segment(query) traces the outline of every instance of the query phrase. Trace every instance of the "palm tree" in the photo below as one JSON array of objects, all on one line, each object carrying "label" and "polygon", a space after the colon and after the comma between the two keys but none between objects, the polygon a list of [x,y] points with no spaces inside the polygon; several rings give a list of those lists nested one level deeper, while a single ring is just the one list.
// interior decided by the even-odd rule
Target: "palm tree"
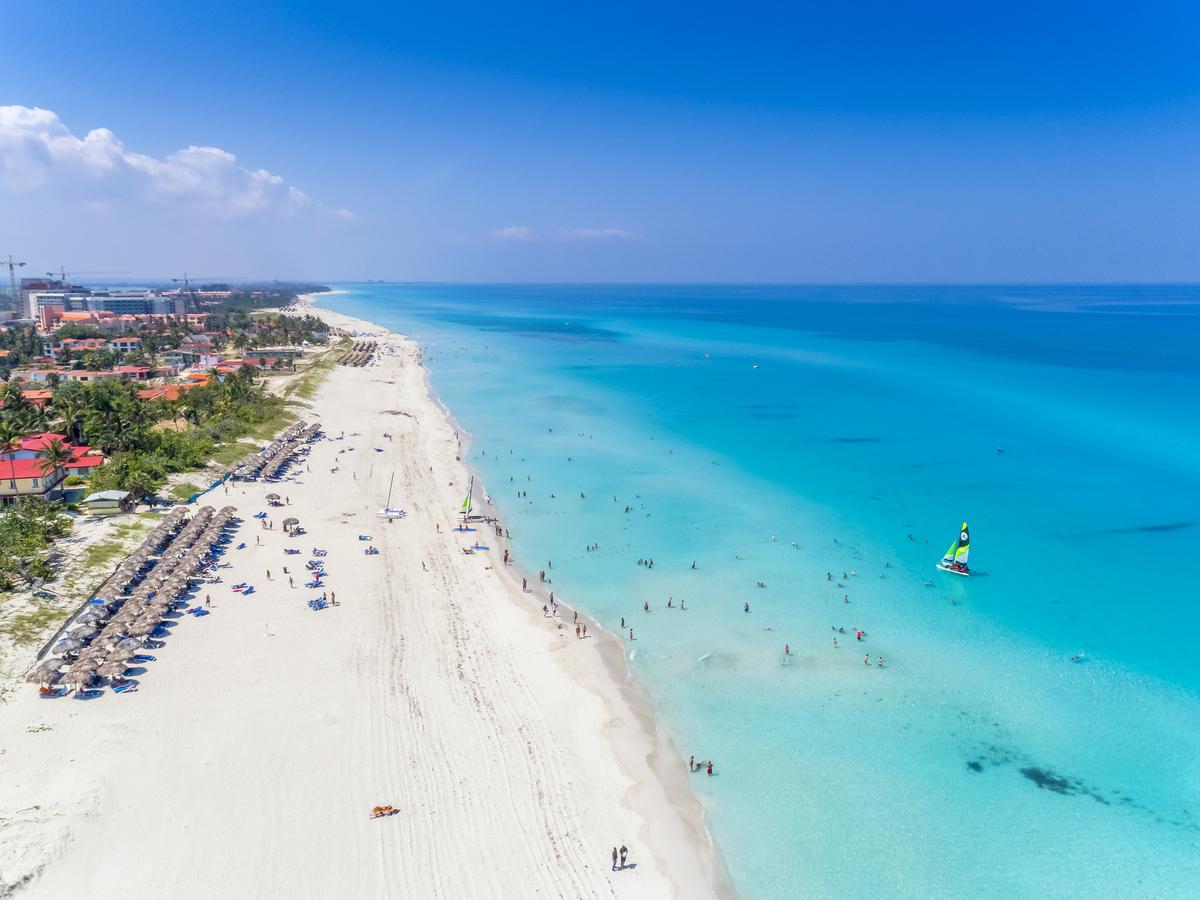
[{"label": "palm tree", "polygon": [[15,414],[27,409],[32,405],[28,399],[23,395],[21,386],[18,383],[10,381],[4,389],[1,404],[6,414]]},{"label": "palm tree", "polygon": [[21,426],[26,433],[45,432],[49,425],[50,416],[44,406],[32,405],[14,418]]},{"label": "palm tree", "polygon": [[84,417],[84,410],[82,404],[73,400],[67,400],[60,403],[55,403],[54,410],[68,438],[74,443],[81,443],[81,438],[79,430],[83,423]]},{"label": "palm tree", "polygon": [[49,475],[49,482],[54,483],[60,470],[74,458],[72,451],[60,440],[55,439],[48,442],[40,452],[39,468],[44,477]]}]

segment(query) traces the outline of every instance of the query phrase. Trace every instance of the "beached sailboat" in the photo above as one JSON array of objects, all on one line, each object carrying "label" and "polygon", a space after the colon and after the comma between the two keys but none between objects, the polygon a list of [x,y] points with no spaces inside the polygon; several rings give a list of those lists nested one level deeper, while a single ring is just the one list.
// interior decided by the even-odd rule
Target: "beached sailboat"
[{"label": "beached sailboat", "polygon": [[470,518],[473,504],[473,476],[469,484],[469,489],[467,494],[459,508],[459,512],[464,522]]},{"label": "beached sailboat", "polygon": [[389,485],[389,490],[385,507],[377,512],[377,517],[388,520],[404,518],[406,515],[406,511],[402,509],[391,506],[392,491],[394,486],[394,473],[393,471]]},{"label": "beached sailboat", "polygon": [[937,569],[969,577],[968,559],[969,553],[969,532],[967,522],[962,522],[960,534],[937,565]]}]

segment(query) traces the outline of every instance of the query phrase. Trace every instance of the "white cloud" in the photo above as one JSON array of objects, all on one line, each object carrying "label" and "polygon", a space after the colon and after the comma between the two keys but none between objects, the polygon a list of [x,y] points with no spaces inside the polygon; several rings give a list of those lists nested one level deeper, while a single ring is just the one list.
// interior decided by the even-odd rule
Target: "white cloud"
[{"label": "white cloud", "polygon": [[533,230],[526,226],[518,226],[514,225],[498,229],[491,232],[492,237],[503,240],[515,240],[524,241],[531,240],[533,236]]},{"label": "white cloud", "polygon": [[600,240],[611,239],[627,239],[632,240],[639,239],[640,235],[624,229],[608,227],[610,228],[578,228],[569,230],[565,234],[566,238],[579,239],[596,239]]},{"label": "white cloud", "polygon": [[355,218],[349,210],[330,210],[313,201],[308,195],[266,170],[245,168],[233,154],[219,148],[190,146],[161,158],[131,151],[107,128],[94,129],[81,138],[72,133],[52,110],[14,105],[0,107],[0,188],[14,194],[51,190],[64,192],[73,200],[92,203],[137,199],[183,206],[210,217],[230,219],[266,214],[331,216],[344,221]]}]

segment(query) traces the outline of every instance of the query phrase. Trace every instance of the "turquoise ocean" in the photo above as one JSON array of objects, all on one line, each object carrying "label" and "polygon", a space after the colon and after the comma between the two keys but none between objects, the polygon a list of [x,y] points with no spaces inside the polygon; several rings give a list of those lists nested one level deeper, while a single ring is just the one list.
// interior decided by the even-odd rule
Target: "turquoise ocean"
[{"label": "turquoise ocean", "polygon": [[[1200,887],[1200,287],[1011,287],[503,286],[350,284],[320,304],[405,332],[422,343],[435,390],[474,440],[470,451],[528,569],[547,569],[556,592],[622,636],[632,668],[682,753],[716,761],[715,776],[692,776],[724,865],[741,897],[1196,897]],[[934,569],[964,519],[971,525],[971,579]]]}]

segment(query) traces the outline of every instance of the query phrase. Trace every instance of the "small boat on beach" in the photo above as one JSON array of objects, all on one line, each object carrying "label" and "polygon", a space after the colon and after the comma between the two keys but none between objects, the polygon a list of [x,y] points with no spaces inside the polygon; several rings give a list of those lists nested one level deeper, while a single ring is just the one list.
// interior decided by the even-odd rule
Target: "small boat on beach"
[{"label": "small boat on beach", "polygon": [[968,566],[969,546],[969,532],[967,523],[963,522],[958,536],[937,565],[937,569],[968,577],[970,573]]}]

